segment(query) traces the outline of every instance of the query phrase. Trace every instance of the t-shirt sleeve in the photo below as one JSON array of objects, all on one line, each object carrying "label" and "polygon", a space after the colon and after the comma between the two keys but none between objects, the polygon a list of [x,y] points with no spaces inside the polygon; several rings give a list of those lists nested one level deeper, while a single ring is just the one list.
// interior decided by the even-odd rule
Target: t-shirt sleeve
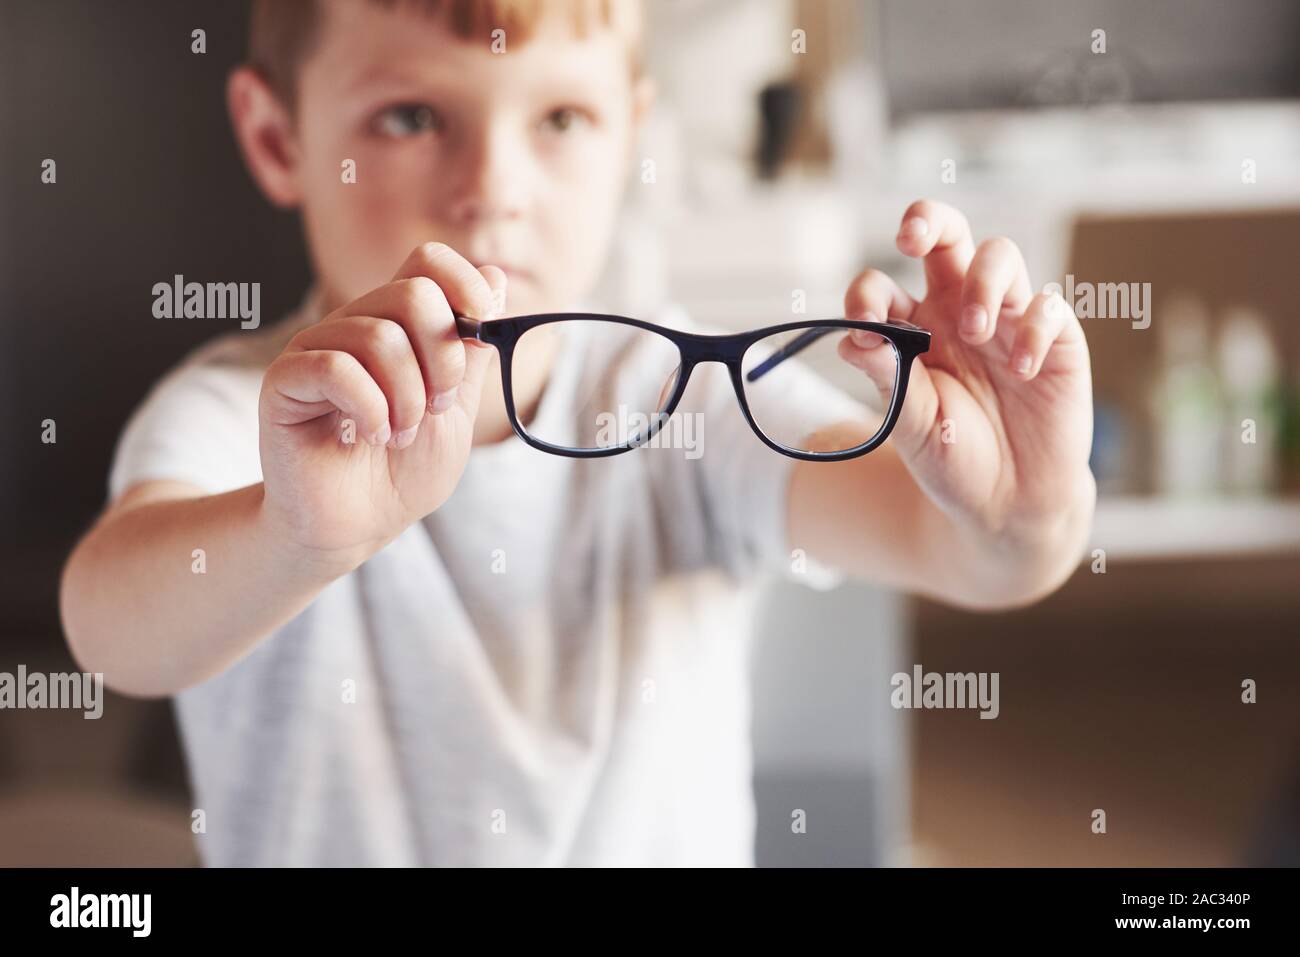
[{"label": "t-shirt sleeve", "polygon": [[254,369],[233,365],[189,363],[172,370],[152,388],[132,414],[116,445],[107,483],[110,502],[139,481],[172,480],[189,483],[210,494],[218,494],[261,481],[257,409],[261,375]]}]

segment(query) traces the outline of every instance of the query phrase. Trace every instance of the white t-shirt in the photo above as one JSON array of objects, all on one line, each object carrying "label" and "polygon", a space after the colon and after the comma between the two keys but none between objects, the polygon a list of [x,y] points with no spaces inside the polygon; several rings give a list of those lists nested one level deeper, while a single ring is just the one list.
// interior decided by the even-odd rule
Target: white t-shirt
[{"label": "white t-shirt", "polygon": [[[704,413],[703,455],[649,446],[607,458],[575,459],[536,451],[516,437],[474,449],[453,497],[353,572],[327,586],[310,606],[222,674],[175,696],[195,803],[206,815],[206,831],[195,839],[208,865],[749,865],[753,863],[749,666],[755,586],[765,575],[780,575],[824,589],[840,581],[840,573],[812,564],[796,575],[786,534],[786,489],[794,460],[764,447],[743,419],[724,366],[710,362],[696,368],[678,413]],[[275,325],[223,335],[190,354],[150,391],[118,442],[109,482],[110,498],[143,480],[175,478],[215,494],[262,481],[258,448],[258,397],[265,368],[296,330],[320,318],[311,294],[296,313]],[[596,367],[582,349],[563,349],[535,416],[539,426],[562,420]],[[842,419],[845,396],[788,362],[790,406]],[[653,318],[678,329],[689,325],[679,308]]]}]

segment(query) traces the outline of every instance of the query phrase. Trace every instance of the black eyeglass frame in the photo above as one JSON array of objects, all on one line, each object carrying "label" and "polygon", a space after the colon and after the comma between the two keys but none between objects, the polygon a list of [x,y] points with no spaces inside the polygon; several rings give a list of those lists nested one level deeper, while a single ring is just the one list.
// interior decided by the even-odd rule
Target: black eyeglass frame
[{"label": "black eyeglass frame", "polygon": [[[620,454],[645,444],[656,434],[678,406],[695,366],[708,361],[726,364],[742,413],[755,434],[775,452],[807,461],[842,461],[866,454],[885,442],[896,423],[905,397],[912,361],[929,350],[931,332],[897,318],[883,323],[840,318],[794,321],[733,334],[707,334],[679,331],[638,319],[615,315],[591,313],[543,313],[484,321],[456,315],[459,336],[494,346],[499,352],[505,405],[512,428],[525,443],[544,452],[578,458],[595,458]],[[514,402],[511,375],[514,350],[520,338],[530,330],[557,321],[605,321],[637,327],[661,335],[676,345],[681,359],[673,391],[662,410],[656,410],[647,433],[621,445],[595,449],[583,449],[554,445],[529,434],[519,421]],[[766,435],[754,420],[745,396],[742,363],[746,351],[757,342],[782,332],[804,330],[810,333],[820,328],[825,332],[797,337],[762,364],[768,372],[775,357],[782,361],[823,335],[838,329],[868,331],[881,336],[895,347],[898,370],[894,390],[881,428],[869,441],[855,448],[834,452],[811,452],[783,446]]]}]

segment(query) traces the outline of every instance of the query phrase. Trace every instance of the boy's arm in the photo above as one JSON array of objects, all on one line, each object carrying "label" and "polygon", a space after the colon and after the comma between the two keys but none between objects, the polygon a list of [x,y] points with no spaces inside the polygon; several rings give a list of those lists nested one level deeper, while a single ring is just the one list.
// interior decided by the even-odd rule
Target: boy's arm
[{"label": "boy's arm", "polygon": [[870,454],[840,463],[797,462],[793,468],[788,499],[790,548],[801,548],[819,561],[856,577],[970,608],[993,609],[1029,603],[1055,590],[1076,568],[1083,553],[1092,518],[1092,495],[1086,487],[1073,501],[1063,501],[1059,519],[1015,537],[992,538],[958,525],[921,490],[889,442]]},{"label": "boy's arm", "polygon": [[[798,462],[790,481],[789,542],[826,564],[963,605],[998,608],[1032,601],[1058,586],[1082,558],[1095,504],[1095,485],[1088,464],[1093,424],[1089,354],[1079,320],[1059,294],[1034,294],[1020,250],[1007,238],[994,238],[975,245],[965,217],[945,204],[921,200],[907,209],[896,242],[901,253],[923,260],[927,295],[917,302],[886,274],[868,269],[853,281],[845,297],[845,315],[851,319],[903,319],[933,331],[930,351],[913,361],[907,395],[889,441],[874,453],[841,463]],[[894,386],[893,365],[873,361],[872,336],[860,345],[848,334],[839,344],[840,357],[877,382],[886,402]]]},{"label": "boy's arm", "polygon": [[121,692],[141,696],[164,696],[216,675],[247,653],[257,642],[297,615],[323,587],[361,562],[363,555],[310,554],[275,531],[264,515],[262,483],[212,496],[184,482],[147,481],[134,485],[115,502],[77,546],[65,568],[61,588],[61,609],[67,640],[81,668],[104,674],[107,685]]},{"label": "boy's arm", "polygon": [[[296,334],[265,372],[259,397],[258,434],[262,482],[219,494],[208,494],[189,482],[141,480],[121,495],[71,555],[61,583],[61,609],[69,645],[82,667],[101,673],[114,689],[144,696],[167,695],[217,675],[304,609],[324,586],[362,563],[451,496],[467,461],[491,347],[462,341],[456,333],[455,313],[487,320],[504,304],[506,276],[497,266],[476,267],[442,243],[425,243],[415,249],[393,279]],[[187,407],[151,427],[171,437],[197,431]],[[203,572],[196,571],[195,549],[202,549]]]}]

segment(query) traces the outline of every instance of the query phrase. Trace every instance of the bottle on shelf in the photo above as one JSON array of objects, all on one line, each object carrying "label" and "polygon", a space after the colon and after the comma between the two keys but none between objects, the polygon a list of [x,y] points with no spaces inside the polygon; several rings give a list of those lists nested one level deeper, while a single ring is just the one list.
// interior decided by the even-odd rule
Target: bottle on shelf
[{"label": "bottle on shelf", "polygon": [[1203,300],[1188,293],[1173,293],[1166,301],[1155,318],[1160,338],[1160,363],[1152,389],[1152,409],[1154,429],[1154,483],[1157,494],[1182,497],[1210,495],[1220,488],[1220,461],[1224,418],[1218,382],[1210,358],[1210,318]]},{"label": "bottle on shelf", "polygon": [[1253,309],[1238,306],[1226,310],[1219,328],[1218,363],[1225,413],[1223,456],[1223,483],[1226,490],[1236,493],[1260,495],[1274,493],[1278,484],[1280,452],[1283,435],[1284,400],[1282,395],[1281,362],[1268,325],[1263,316]]}]

